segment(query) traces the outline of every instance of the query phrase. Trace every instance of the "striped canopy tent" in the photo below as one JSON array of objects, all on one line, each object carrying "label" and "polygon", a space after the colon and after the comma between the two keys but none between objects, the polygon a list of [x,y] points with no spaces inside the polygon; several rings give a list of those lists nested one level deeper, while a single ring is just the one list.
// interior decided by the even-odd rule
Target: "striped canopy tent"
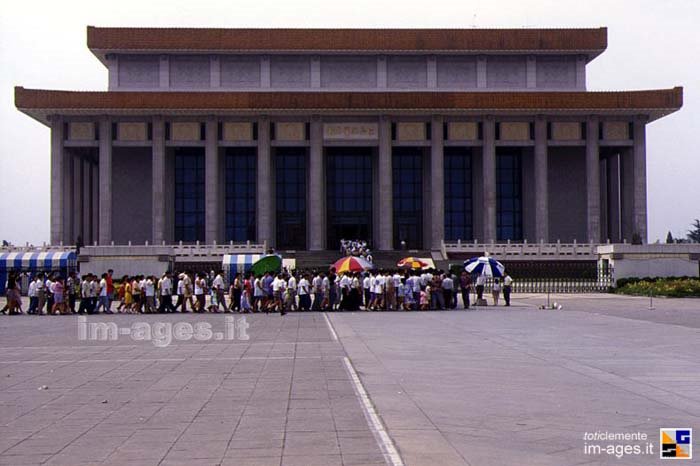
[{"label": "striped canopy tent", "polygon": [[35,273],[41,271],[45,272],[58,271],[65,277],[69,272],[77,270],[77,258],[75,252],[71,251],[51,251],[47,252],[12,252],[0,254],[0,293],[4,295],[7,275],[10,271]]},{"label": "striped canopy tent", "polygon": [[77,260],[75,252],[12,252],[0,254],[0,270],[5,271],[48,271],[72,268],[77,267]]},{"label": "striped canopy tent", "polygon": [[222,266],[227,275],[238,273],[243,273],[249,271],[252,267],[252,265],[262,258],[265,254],[227,254],[223,256]]}]

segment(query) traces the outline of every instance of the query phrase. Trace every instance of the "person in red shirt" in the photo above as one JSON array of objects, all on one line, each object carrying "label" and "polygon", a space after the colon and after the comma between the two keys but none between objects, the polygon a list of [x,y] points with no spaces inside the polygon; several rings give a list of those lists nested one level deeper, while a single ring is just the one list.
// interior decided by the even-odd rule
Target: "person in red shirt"
[{"label": "person in red shirt", "polygon": [[112,302],[114,298],[114,288],[112,276],[113,274],[113,270],[109,269],[106,277],[108,305],[107,309],[108,313],[111,313],[111,308]]}]

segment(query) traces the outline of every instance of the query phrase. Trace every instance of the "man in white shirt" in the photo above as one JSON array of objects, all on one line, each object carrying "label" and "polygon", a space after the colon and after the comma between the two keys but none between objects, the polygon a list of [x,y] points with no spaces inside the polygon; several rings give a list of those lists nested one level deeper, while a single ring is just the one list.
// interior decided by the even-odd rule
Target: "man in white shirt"
[{"label": "man in white shirt", "polygon": [[150,276],[145,279],[145,283],[144,290],[146,302],[145,303],[145,308],[147,313],[153,313],[156,311],[155,300],[155,277]]},{"label": "man in white shirt", "polygon": [[320,311],[321,302],[323,301],[322,284],[322,278],[320,273],[314,276],[312,283],[312,289],[314,296],[314,302],[313,300],[312,310],[316,311]]},{"label": "man in white shirt", "polygon": [[294,275],[291,273],[287,283],[287,290],[290,296],[292,310],[297,311],[298,309],[296,300],[297,292],[297,281]]},{"label": "man in white shirt", "polygon": [[299,281],[298,285],[299,305],[299,309],[302,311],[309,311],[311,306],[310,293],[310,284],[307,278],[307,275],[303,275]]},{"label": "man in white shirt", "polygon": [[216,297],[216,310],[218,311],[219,307],[223,305],[224,312],[228,312],[229,310],[226,303],[225,296],[225,286],[223,276],[223,272],[219,271],[216,275],[212,283],[212,289]]},{"label": "man in white shirt", "polygon": [[364,305],[366,310],[368,310],[370,305],[371,297],[371,279],[369,274],[367,274],[362,281],[362,285],[364,297]]},{"label": "man in white shirt", "polygon": [[159,312],[175,312],[175,308],[172,303],[172,280],[171,275],[168,271],[163,277],[160,281],[159,285],[160,301]]},{"label": "man in white shirt", "polygon": [[485,274],[481,274],[477,276],[476,283],[477,300],[480,302],[483,300],[483,295],[484,289],[486,282],[486,276]]},{"label": "man in white shirt", "polygon": [[505,301],[505,306],[510,306],[510,298],[512,289],[513,279],[509,276],[508,272],[504,273],[503,282],[503,293]]},{"label": "man in white shirt", "polygon": [[448,309],[454,309],[454,300],[453,298],[454,282],[450,275],[449,271],[444,276],[442,280],[442,287],[445,306]]},{"label": "man in white shirt", "polygon": [[349,300],[348,302],[349,297],[351,281],[348,274],[343,274],[339,281],[339,285],[341,296],[339,307],[339,310],[349,310]]},{"label": "man in white shirt", "polygon": [[37,290],[37,280],[35,279],[30,282],[28,289],[28,296],[30,301],[29,306],[27,313],[30,314],[35,314],[38,305]]},{"label": "man in white shirt", "polygon": [[104,313],[113,313],[108,309],[109,303],[107,291],[107,283],[106,278],[108,274],[104,273],[98,285],[99,287],[99,303],[96,307],[94,312],[98,313],[101,308]]},{"label": "man in white shirt", "polygon": [[260,307],[264,296],[264,291],[262,288],[262,280],[259,276],[254,280],[253,303],[253,312],[257,312],[261,311]]}]

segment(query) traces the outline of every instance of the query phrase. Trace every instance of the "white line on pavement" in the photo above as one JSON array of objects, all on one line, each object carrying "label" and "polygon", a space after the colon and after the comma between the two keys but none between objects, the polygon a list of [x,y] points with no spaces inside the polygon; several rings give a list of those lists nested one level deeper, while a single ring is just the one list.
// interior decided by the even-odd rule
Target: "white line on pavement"
[{"label": "white line on pavement", "polygon": [[392,466],[404,466],[403,461],[396,448],[393,441],[387,432],[378,415],[376,410],[369,397],[358,375],[350,362],[349,358],[345,356],[344,362],[354,386],[357,396],[359,397],[369,425],[383,453],[388,464]]},{"label": "white line on pavement", "polygon": [[331,333],[332,337],[333,340],[336,341],[338,340],[338,337],[330,321],[326,312],[323,313],[323,314],[328,327]]}]

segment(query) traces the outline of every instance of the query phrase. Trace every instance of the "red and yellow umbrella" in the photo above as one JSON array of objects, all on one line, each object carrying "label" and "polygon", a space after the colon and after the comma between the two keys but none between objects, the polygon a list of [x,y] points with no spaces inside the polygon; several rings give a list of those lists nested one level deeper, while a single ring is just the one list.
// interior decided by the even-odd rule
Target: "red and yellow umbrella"
[{"label": "red and yellow umbrella", "polygon": [[373,264],[362,258],[353,256],[349,256],[340,259],[331,266],[335,268],[336,273],[358,272],[374,268]]},{"label": "red and yellow umbrella", "polygon": [[421,269],[428,266],[428,263],[418,258],[414,257],[407,257],[402,259],[397,263],[397,267],[404,269]]}]

